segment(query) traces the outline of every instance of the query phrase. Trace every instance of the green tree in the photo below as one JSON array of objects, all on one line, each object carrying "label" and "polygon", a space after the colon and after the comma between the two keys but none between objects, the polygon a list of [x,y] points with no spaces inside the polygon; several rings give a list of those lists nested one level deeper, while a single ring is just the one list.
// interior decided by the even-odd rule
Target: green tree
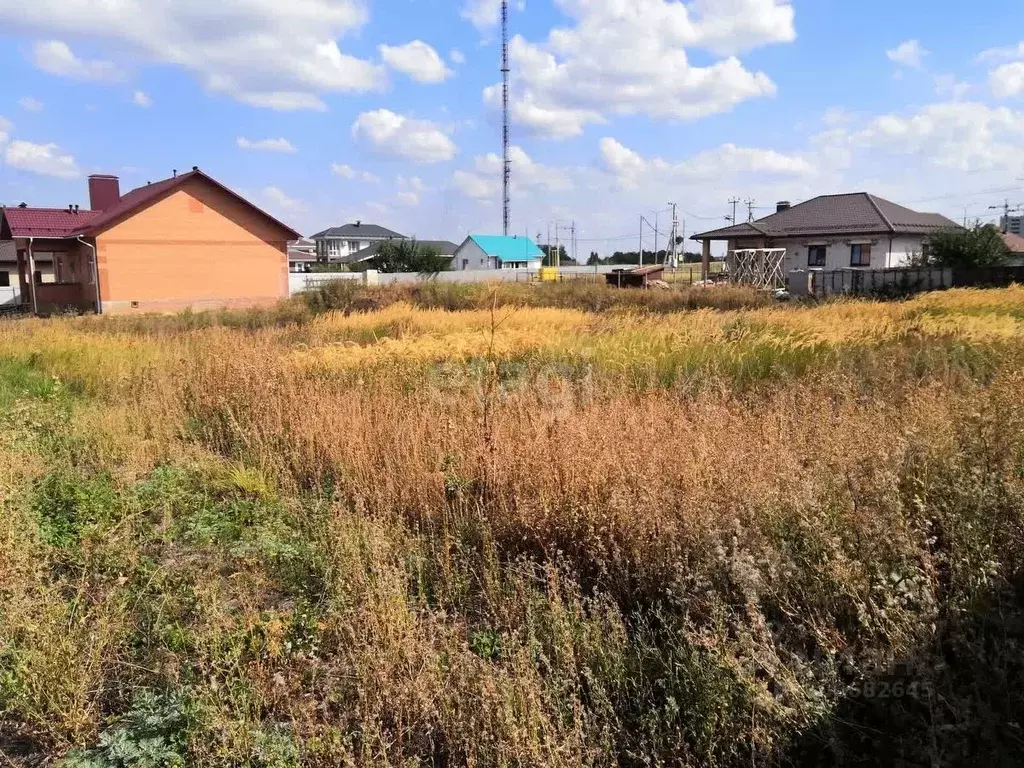
[{"label": "green tree", "polygon": [[999,230],[994,225],[979,225],[972,229],[952,228],[937,232],[930,237],[924,254],[917,260],[923,264],[932,266],[970,268],[999,266],[1005,264],[1011,253]]},{"label": "green tree", "polygon": [[544,254],[543,266],[555,266],[554,256],[557,256],[558,264],[562,266],[575,266],[576,262],[568,255],[564,245],[559,245],[557,249],[542,243],[539,247]]},{"label": "green tree", "polygon": [[376,255],[368,262],[368,267],[385,273],[404,272],[412,272],[432,274],[450,269],[451,258],[440,254],[436,248],[425,246],[415,240],[396,239],[387,241],[381,244]]}]

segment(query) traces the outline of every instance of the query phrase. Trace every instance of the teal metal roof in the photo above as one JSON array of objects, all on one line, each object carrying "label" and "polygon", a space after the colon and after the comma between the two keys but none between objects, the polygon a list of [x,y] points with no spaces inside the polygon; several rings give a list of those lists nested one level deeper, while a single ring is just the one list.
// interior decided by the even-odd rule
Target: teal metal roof
[{"label": "teal metal roof", "polygon": [[533,241],[526,237],[477,235],[471,235],[470,238],[489,256],[495,256],[501,261],[519,262],[540,259],[544,259],[544,254]]}]

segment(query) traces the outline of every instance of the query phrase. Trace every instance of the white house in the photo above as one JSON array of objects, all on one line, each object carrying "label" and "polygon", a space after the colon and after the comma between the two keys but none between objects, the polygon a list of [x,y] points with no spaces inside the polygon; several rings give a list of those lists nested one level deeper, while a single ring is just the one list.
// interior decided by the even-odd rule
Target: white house
[{"label": "white house", "polygon": [[534,242],[526,237],[486,235],[471,235],[456,249],[452,265],[452,270],[540,269],[543,263],[544,254]]},{"label": "white house", "polygon": [[867,193],[853,193],[821,196],[793,206],[786,202],[778,202],[776,213],[758,220],[694,235],[693,240],[702,241],[707,249],[712,241],[727,241],[729,250],[770,248],[786,250],[783,268],[786,273],[796,270],[882,269],[905,266],[925,251],[929,237],[939,230],[959,227],[956,223],[939,214],[917,212]]},{"label": "white house", "polygon": [[319,261],[339,263],[356,253],[373,245],[391,239],[406,239],[405,236],[381,226],[357,222],[327,229],[311,236],[316,245],[316,256]]}]

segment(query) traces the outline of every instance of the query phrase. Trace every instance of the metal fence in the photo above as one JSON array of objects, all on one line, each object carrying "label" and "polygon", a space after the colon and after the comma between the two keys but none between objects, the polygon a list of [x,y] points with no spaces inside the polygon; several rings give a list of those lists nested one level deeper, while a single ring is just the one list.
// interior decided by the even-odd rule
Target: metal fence
[{"label": "metal fence", "polygon": [[953,269],[953,287],[1003,287],[1015,283],[1024,283],[1024,265],[1019,266],[1007,266],[967,269]]}]

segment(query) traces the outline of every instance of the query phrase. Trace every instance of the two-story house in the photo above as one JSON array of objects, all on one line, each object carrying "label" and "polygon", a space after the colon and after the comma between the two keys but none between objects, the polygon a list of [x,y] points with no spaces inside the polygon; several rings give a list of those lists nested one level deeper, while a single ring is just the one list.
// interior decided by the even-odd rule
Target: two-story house
[{"label": "two-story house", "polygon": [[352,223],[330,228],[311,236],[316,245],[317,261],[333,263],[344,263],[349,256],[380,242],[392,239],[407,239],[403,235],[381,226],[358,221]]}]

